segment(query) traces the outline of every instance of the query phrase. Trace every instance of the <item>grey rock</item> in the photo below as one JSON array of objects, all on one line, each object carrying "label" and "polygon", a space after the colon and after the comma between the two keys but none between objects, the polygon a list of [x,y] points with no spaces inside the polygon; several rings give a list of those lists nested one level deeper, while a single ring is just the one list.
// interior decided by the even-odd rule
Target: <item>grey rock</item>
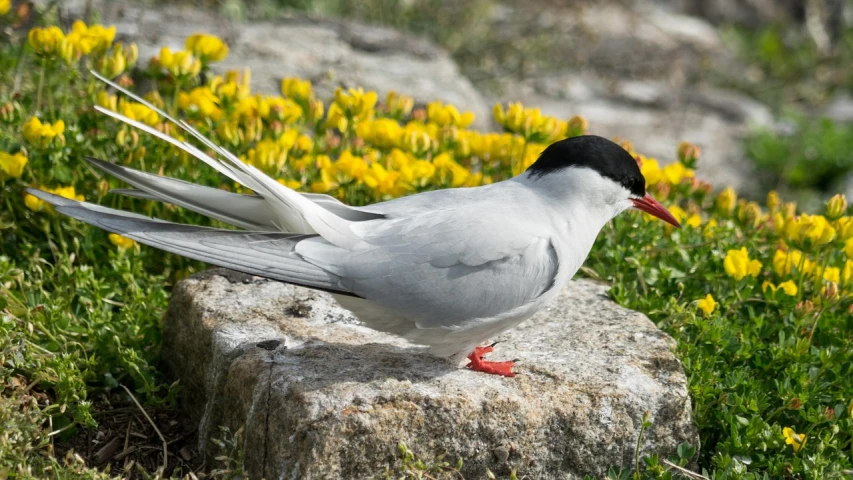
[{"label": "grey rock", "polygon": [[[117,40],[137,43],[140,61],[145,63],[164,46],[182,50],[187,36],[200,32],[219,35],[230,47],[229,57],[212,68],[219,73],[231,69],[251,69],[254,90],[264,93],[280,93],[281,78],[292,76],[311,79],[322,97],[329,98],[337,86],[358,87],[377,91],[381,98],[391,90],[412,96],[419,102],[442,100],[474,113],[476,127],[488,126],[490,111],[482,97],[446,52],[428,41],[387,28],[340,20],[321,19],[303,16],[277,21],[251,21],[244,23],[233,22],[202,9],[172,6],[146,8],[132,2],[95,0],[103,23],[117,26]],[[65,6],[71,17],[84,14],[85,2],[81,0],[70,0]]]},{"label": "grey rock", "polygon": [[658,1],[633,0],[625,2],[590,2],[581,8],[561,9],[561,4],[550,5],[551,16],[574,26],[556,30],[555,44],[564,43],[573,47],[565,57],[521,80],[506,79],[492,95],[493,101],[509,102],[518,101],[564,119],[577,114],[588,118],[591,133],[631,140],[638,151],[666,163],[674,161],[677,144],[685,140],[698,144],[704,153],[699,165],[699,177],[717,187],[731,186],[746,195],[758,189],[754,167],[745,155],[742,140],[755,127],[774,127],[775,119],[767,106],[736,92],[708,86],[702,79],[708,77],[708,70],[733,71],[742,77],[744,68],[721,40],[715,28],[702,18],[683,15],[677,6]]},{"label": "grey rock", "polygon": [[673,353],[674,342],[641,314],[619,307],[606,297],[606,286],[586,280],[572,281],[552,306],[500,338],[494,360],[518,358],[516,378],[504,378],[473,372],[426,354],[423,348],[366,328],[324,293],[221,270],[210,270],[178,283],[164,321],[163,359],[184,387],[185,408],[200,424],[199,448],[208,456],[215,455],[210,439],[219,436],[219,426],[245,427],[244,462],[251,478],[370,478],[398,460],[397,444],[404,441],[419,457],[428,460],[444,453],[451,463],[462,457],[465,478],[484,478],[487,469],[501,476],[516,467],[520,478],[580,478],[583,474],[604,475],[609,466],[631,464],[644,412],[649,412],[654,425],[644,434],[643,453],[671,454],[682,441],[698,445],[684,373]]},{"label": "grey rock", "polygon": [[835,121],[848,123],[853,121],[853,96],[846,93],[842,93],[834,96],[822,114]]},{"label": "grey rock", "polygon": [[703,153],[699,166],[698,176],[716,186],[731,186],[741,192],[748,192],[756,188],[753,166],[746,157],[742,145],[742,139],[755,127],[773,127],[774,118],[768,107],[745,96],[729,91],[707,87],[698,88],[677,86],[662,80],[604,80],[592,73],[579,74],[565,73],[516,84],[503,94],[503,101],[521,101],[528,106],[539,106],[544,113],[561,118],[568,118],[573,115],[583,115],[590,123],[590,132],[610,138],[618,137],[632,141],[636,150],[665,164],[675,160],[675,149],[681,141],[689,141],[698,145]]}]

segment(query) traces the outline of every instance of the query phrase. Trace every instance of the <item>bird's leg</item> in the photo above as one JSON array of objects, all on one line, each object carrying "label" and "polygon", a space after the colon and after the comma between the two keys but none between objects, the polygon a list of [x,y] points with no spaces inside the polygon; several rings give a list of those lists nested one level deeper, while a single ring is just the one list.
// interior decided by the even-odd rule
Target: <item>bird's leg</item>
[{"label": "bird's leg", "polygon": [[469,362],[465,367],[472,370],[490,374],[499,375],[507,377],[514,377],[515,373],[511,370],[514,364],[514,361],[494,362],[483,360],[483,356],[493,351],[494,344],[487,346],[477,346],[472,353],[467,356]]}]

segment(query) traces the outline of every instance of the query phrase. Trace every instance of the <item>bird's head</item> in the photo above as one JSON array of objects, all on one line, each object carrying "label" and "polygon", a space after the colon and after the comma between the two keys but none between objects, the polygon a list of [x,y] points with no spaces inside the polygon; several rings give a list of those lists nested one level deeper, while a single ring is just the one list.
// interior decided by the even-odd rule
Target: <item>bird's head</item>
[{"label": "bird's head", "polygon": [[569,203],[568,207],[603,218],[602,225],[618,214],[630,208],[641,210],[679,228],[679,224],[672,214],[645,190],[645,180],[634,157],[619,145],[602,137],[591,135],[563,139],[548,146],[537,160],[521,176],[525,182],[559,201]]}]

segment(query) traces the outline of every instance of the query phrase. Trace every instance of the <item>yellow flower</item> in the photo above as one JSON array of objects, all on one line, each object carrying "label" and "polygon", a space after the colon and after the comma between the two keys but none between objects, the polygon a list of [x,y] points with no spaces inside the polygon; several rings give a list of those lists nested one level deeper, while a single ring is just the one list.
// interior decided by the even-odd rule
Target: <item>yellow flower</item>
[{"label": "yellow flower", "polygon": [[845,216],[836,220],[836,221],[834,226],[840,239],[845,241],[853,237],[853,217]]},{"label": "yellow flower", "polygon": [[287,149],[283,147],[280,143],[269,139],[264,139],[257,143],[254,148],[250,149],[245,160],[248,163],[258,168],[267,169],[274,168],[279,169],[283,166],[287,159]]},{"label": "yellow flower", "polygon": [[774,189],[768,193],[766,203],[768,208],[771,212],[775,212],[776,209],[781,205],[781,201],[778,194]]},{"label": "yellow flower", "polygon": [[418,155],[421,155],[431,150],[433,146],[437,144],[437,141],[427,131],[407,125],[400,141],[400,147],[411,153]]},{"label": "yellow flower", "polygon": [[662,171],[657,160],[652,158],[642,160],[641,171],[645,179],[647,187],[659,183],[663,178]]},{"label": "yellow flower", "polygon": [[696,214],[691,214],[687,219],[685,223],[686,225],[691,227],[694,228],[701,226],[702,220],[700,215]]},{"label": "yellow flower", "polygon": [[225,59],[229,52],[228,46],[217,36],[197,33],[188,37],[185,42],[185,48],[204,63],[213,63],[221,61]]},{"label": "yellow flower", "polygon": [[30,46],[36,54],[47,57],[52,56],[58,53],[65,38],[63,33],[57,26],[50,26],[45,28],[37,27],[30,30],[28,34],[28,42]]},{"label": "yellow flower", "polygon": [[786,224],[786,220],[783,214],[779,212],[777,212],[772,215],[772,225],[774,232],[778,235],[783,236],[785,230]]},{"label": "yellow flower", "polygon": [[820,215],[808,215],[804,214],[786,223],[785,231],[786,236],[789,241],[799,245],[814,245],[812,246],[824,245],[831,242],[836,237],[836,231],[829,223],[825,217]]},{"label": "yellow flower", "polygon": [[116,44],[112,51],[100,59],[98,63],[98,69],[100,74],[108,78],[115,78],[124,72],[128,63],[125,57],[124,52],[120,44]]},{"label": "yellow flower", "polygon": [[[337,183],[331,178],[331,169],[321,167],[320,174],[320,180],[312,183],[310,186],[312,193],[326,193],[337,187]],[[321,157],[326,157],[322,156],[317,158],[321,161]],[[317,163],[323,163],[322,161]]]},{"label": "yellow flower", "polygon": [[845,243],[844,251],[847,257],[853,259],[853,238],[849,238]]},{"label": "yellow flower", "polygon": [[122,114],[129,118],[146,124],[151,126],[156,125],[159,121],[159,115],[153,110],[143,104],[129,101],[122,101],[120,108]]},{"label": "yellow flower", "polygon": [[65,125],[63,121],[59,120],[52,124],[48,123],[42,123],[38,118],[34,116],[22,126],[22,135],[28,142],[32,144],[44,146],[57,137],[61,137],[64,131]]},{"label": "yellow flower", "polygon": [[785,438],[786,444],[791,445],[795,453],[799,452],[803,447],[806,443],[806,438],[805,434],[798,434],[792,429],[786,426],[783,430],[783,435]]},{"label": "yellow flower", "polygon": [[760,207],[756,202],[740,200],[737,207],[737,219],[744,224],[752,227],[756,227],[766,219]]},{"label": "yellow flower", "polygon": [[179,107],[185,111],[190,112],[197,112],[204,117],[209,117],[215,120],[220,120],[222,112],[219,107],[219,98],[207,87],[197,87],[188,92],[180,92],[178,102]]},{"label": "yellow flower", "polygon": [[102,91],[98,93],[96,102],[99,106],[112,111],[118,111],[118,100],[116,95],[109,95],[106,91]]},{"label": "yellow flower", "polygon": [[714,299],[711,294],[707,294],[705,298],[701,299],[697,302],[697,307],[704,312],[705,316],[709,315],[716,309],[717,303]]},{"label": "yellow flower", "polygon": [[394,91],[389,91],[385,98],[384,109],[390,116],[397,118],[408,116],[411,112],[414,106],[414,98],[409,96],[401,95]]},{"label": "yellow flower", "polygon": [[508,104],[505,111],[500,103],[493,106],[493,114],[496,122],[503,127],[506,131],[515,133],[522,136],[527,142],[550,143],[561,138],[565,138],[568,127],[567,122],[542,114],[538,108],[524,108],[521,102]]},{"label": "yellow flower", "polygon": [[376,120],[369,120],[361,122],[356,126],[356,134],[370,144],[379,148],[389,148],[397,146],[401,143],[403,129],[396,120],[385,118],[381,118]]},{"label": "yellow flower", "polygon": [[794,249],[785,250],[777,249],[774,255],[773,262],[774,271],[781,277],[790,275],[794,268],[805,274],[809,274],[815,270],[815,263],[803,255],[803,253]]},{"label": "yellow flower", "polygon": [[737,197],[735,191],[730,187],[728,187],[719,194],[716,199],[715,203],[718,209],[725,214],[730,215],[733,211],[737,201]]},{"label": "yellow flower", "polygon": [[440,178],[440,183],[449,183],[452,187],[456,188],[465,184],[470,174],[469,170],[463,167],[453,160],[448,153],[442,153],[433,159],[433,164]]},{"label": "yellow flower", "polygon": [[827,201],[826,206],[826,216],[831,219],[837,219],[844,215],[847,209],[847,204],[846,197],[842,194],[836,194]]},{"label": "yellow flower", "polygon": [[841,275],[841,279],[843,284],[848,285],[853,278],[853,260],[847,260],[842,271]]},{"label": "yellow flower", "polygon": [[285,77],[281,83],[281,91],[284,96],[301,103],[307,102],[313,95],[311,81],[292,77]]},{"label": "yellow flower", "polygon": [[101,52],[105,51],[111,46],[116,34],[116,30],[115,25],[107,28],[101,25],[93,25],[89,28],[82,20],[76,20],[72,26],[72,30],[67,37],[68,42],[78,54],[87,55],[93,52]]},{"label": "yellow flower", "polygon": [[27,156],[20,152],[12,154],[0,151],[0,180],[7,178],[19,178],[23,173],[24,168],[28,161]]},{"label": "yellow flower", "polygon": [[11,6],[11,0],[0,0],[0,15],[5,15],[10,10]]},{"label": "yellow flower", "polygon": [[668,208],[670,212],[680,224],[684,220],[687,215],[687,212],[677,205],[674,205]]},{"label": "yellow flower", "polygon": [[110,242],[121,250],[125,250],[132,247],[137,243],[131,239],[111,232],[108,236]]},{"label": "yellow flower", "polygon": [[405,190],[403,186],[399,184],[398,180],[400,176],[399,172],[391,171],[386,170],[380,163],[373,163],[368,170],[364,173],[363,180],[364,184],[372,189],[381,196],[398,196],[403,194]]},{"label": "yellow flower", "polygon": [[277,179],[276,181],[282,185],[286,186],[286,187],[291,189],[296,190],[302,187],[302,182],[298,180],[292,179],[285,180],[283,179]]},{"label": "yellow flower", "polygon": [[663,168],[661,172],[663,179],[672,185],[678,185],[683,179],[694,177],[695,173],[692,169],[688,169],[680,162],[675,162]]},{"label": "yellow flower", "polygon": [[361,88],[344,90],[340,87],[335,91],[334,101],[334,105],[338,107],[344,115],[358,121],[370,118],[373,114],[373,110],[378,98],[376,92],[370,91],[366,92]]},{"label": "yellow flower", "polygon": [[37,212],[42,211],[45,205],[45,202],[38,198],[30,194],[26,194],[24,200],[26,207],[31,210]]},{"label": "yellow flower", "polygon": [[346,118],[344,110],[335,103],[331,103],[325,123],[326,128],[335,128],[343,132],[348,128],[348,119]]},{"label": "yellow flower", "polygon": [[399,170],[402,180],[408,185],[415,188],[426,186],[435,174],[436,167],[430,162],[423,160],[416,160],[400,167]]},{"label": "yellow flower", "polygon": [[332,170],[337,176],[339,183],[346,183],[353,180],[362,181],[364,174],[368,171],[369,167],[366,161],[362,157],[353,155],[349,150],[345,150],[341,154],[337,161],[333,163]]},{"label": "yellow flower", "polygon": [[816,279],[818,282],[821,278],[824,280],[835,283],[840,283],[840,278],[841,270],[837,267],[827,267],[821,272],[819,268],[815,273]]},{"label": "yellow flower", "polygon": [[474,114],[471,112],[460,113],[456,107],[450,104],[443,105],[441,101],[436,101],[427,104],[427,116],[428,120],[442,127],[453,126],[461,128],[465,128],[471,125],[475,118]]},{"label": "yellow flower", "polygon": [[[258,114],[262,118],[269,121],[277,120],[286,126],[299,120],[303,114],[302,108],[294,101],[288,98],[268,96],[251,97],[257,101]],[[244,110],[243,104],[251,99],[246,99],[238,106],[238,110]]]},{"label": "yellow flower", "polygon": [[314,140],[309,136],[303,134],[298,136],[295,145],[296,149],[302,152],[310,152],[313,148],[314,144]]},{"label": "yellow flower", "polygon": [[747,276],[756,277],[761,272],[762,264],[757,260],[751,260],[745,246],[738,250],[729,250],[724,260],[724,268],[727,274],[739,281]]},{"label": "yellow flower", "polygon": [[192,78],[196,76],[200,73],[202,65],[200,61],[193,56],[191,52],[183,50],[174,52],[167,47],[162,47],[159,54],[157,61],[168,73],[175,77],[181,77]]},{"label": "yellow flower", "polygon": [[762,287],[762,291],[765,292],[769,288],[774,296],[777,291],[781,289],[786,295],[791,296],[796,296],[798,292],[798,287],[793,281],[789,280],[781,283],[777,286],[772,283],[768,281],[763,282]]}]

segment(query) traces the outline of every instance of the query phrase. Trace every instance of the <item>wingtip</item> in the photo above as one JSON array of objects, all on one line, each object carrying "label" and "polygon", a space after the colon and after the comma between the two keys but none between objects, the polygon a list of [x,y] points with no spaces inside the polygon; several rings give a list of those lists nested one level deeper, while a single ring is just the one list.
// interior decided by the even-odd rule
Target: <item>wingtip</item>
[{"label": "wingtip", "polygon": [[29,187],[25,189],[27,193],[36,197],[44,200],[45,198],[50,196],[54,196],[54,194],[52,194],[43,190],[33,187]]},{"label": "wingtip", "polygon": [[64,206],[65,205],[71,205],[77,203],[76,201],[72,200],[66,198],[40,189],[32,187],[28,187],[26,190],[27,193],[36,197],[52,205]]},{"label": "wingtip", "polygon": [[88,156],[84,156],[84,159],[91,164],[95,166],[100,168],[103,165],[113,165],[112,163],[95,157]]},{"label": "wingtip", "polygon": [[90,68],[89,73],[92,75],[96,78],[106,83],[111,84],[113,83],[108,79],[103,76],[96,71]]}]

